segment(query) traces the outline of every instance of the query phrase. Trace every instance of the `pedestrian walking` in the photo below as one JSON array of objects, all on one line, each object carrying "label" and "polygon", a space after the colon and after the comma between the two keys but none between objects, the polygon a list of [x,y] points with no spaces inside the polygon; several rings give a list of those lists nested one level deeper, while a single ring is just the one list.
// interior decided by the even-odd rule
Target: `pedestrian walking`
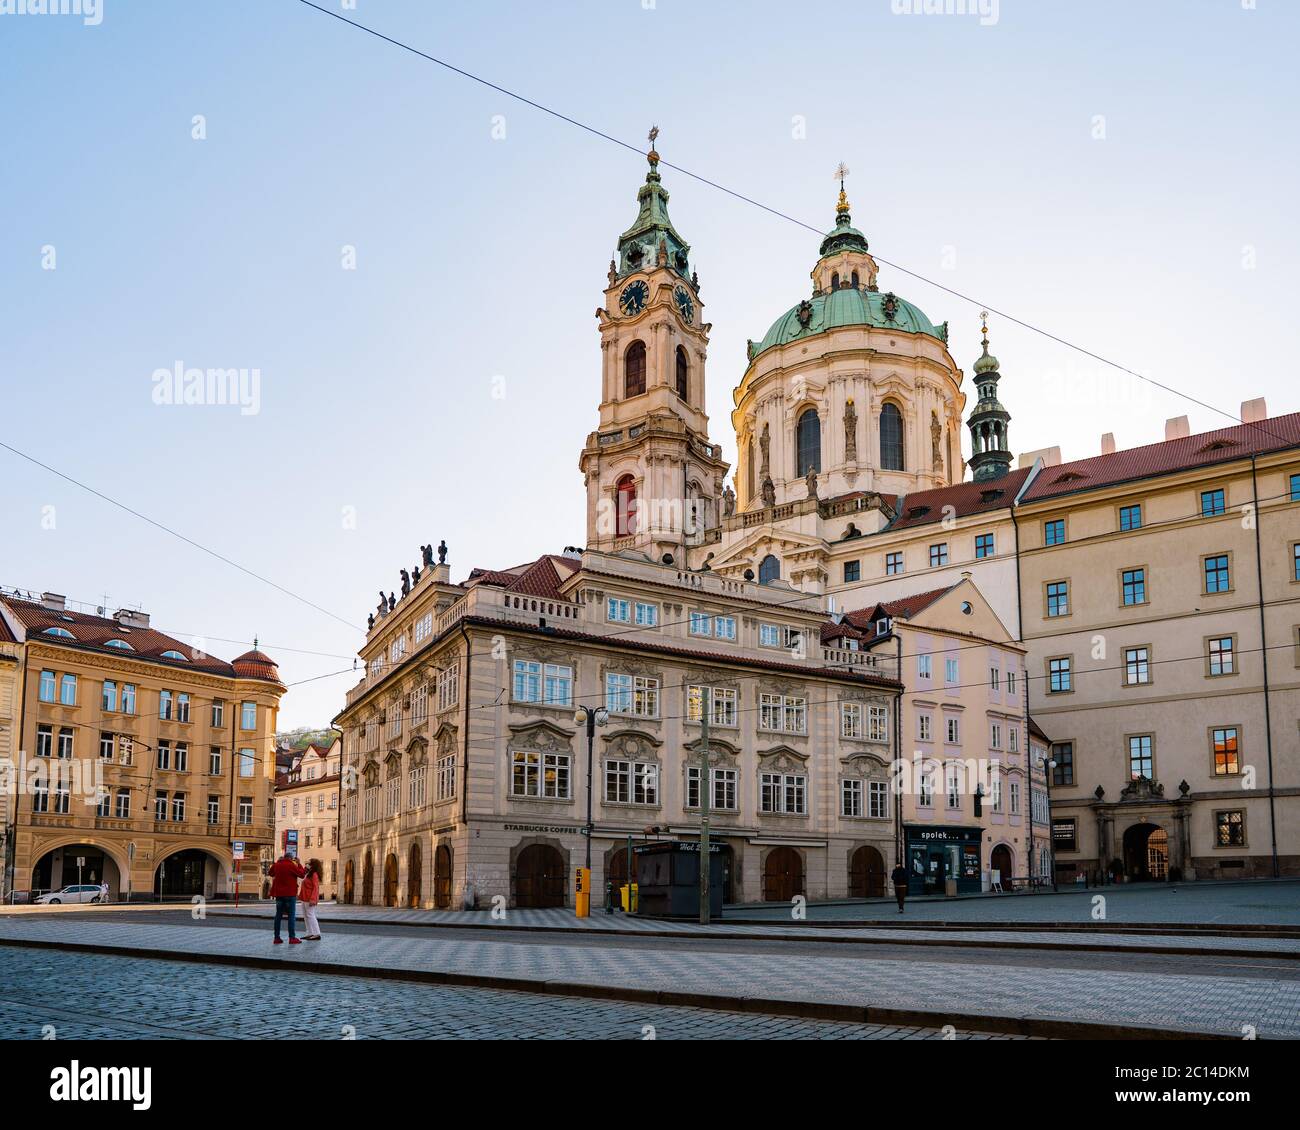
[{"label": "pedestrian walking", "polygon": [[100,886],[100,903],[106,903],[109,901],[109,886],[106,880],[102,880]]},{"label": "pedestrian walking", "polygon": [[323,870],[322,862],[316,857],[308,860],[306,877],[302,881],[298,896],[302,903],[307,932],[305,936],[305,940],[321,940],[320,929],[316,911],[317,905],[320,899]]},{"label": "pedestrian walking", "polygon": [[306,873],[305,869],[286,852],[271,866],[269,873],[270,883],[269,895],[276,900],[274,920],[274,944],[282,944],[281,931],[281,919],[287,917],[290,944],[301,944],[301,940],[296,937],[296,905],[299,881]]},{"label": "pedestrian walking", "polygon": [[891,880],[893,884],[900,914],[904,912],[904,904],[908,886],[908,872],[900,861],[891,872]]}]

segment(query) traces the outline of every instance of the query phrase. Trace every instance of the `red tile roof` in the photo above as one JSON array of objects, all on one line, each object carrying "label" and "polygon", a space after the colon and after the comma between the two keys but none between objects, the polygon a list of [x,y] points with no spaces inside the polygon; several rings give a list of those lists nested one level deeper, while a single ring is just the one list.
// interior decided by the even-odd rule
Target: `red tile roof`
[{"label": "red tile roof", "polygon": [[555,600],[565,600],[560,591],[560,584],[581,566],[578,560],[560,555],[547,554],[530,563],[506,570],[473,569],[466,584],[482,584],[500,587],[523,594]]},{"label": "red tile roof", "polygon": [[17,643],[16,637],[10,629],[3,615],[0,615],[0,642],[7,643]]},{"label": "red tile roof", "polygon": [[1134,480],[1164,475],[1300,445],[1300,412],[1249,424],[1240,424],[1217,430],[1078,460],[1042,470],[1026,493],[1024,501],[1028,503],[1083,490],[1095,489]]},{"label": "red tile roof", "polygon": [[899,516],[886,527],[886,531],[909,528],[938,522],[948,515],[957,518],[1009,508],[1032,468],[1021,468],[994,480],[963,482],[945,487],[911,493],[900,498],[898,506]]},{"label": "red tile roof", "polygon": [[[227,677],[269,678],[278,682],[278,674],[264,675],[241,672],[233,665],[196,650],[181,641],[153,629],[118,625],[116,620],[80,612],[49,609],[38,603],[6,596],[4,602],[26,629],[29,640],[39,636],[43,642],[111,655],[130,656],[182,669],[192,669]],[[62,628],[72,633],[74,639],[44,634],[47,628]],[[130,645],[130,650],[106,646],[109,640],[120,640]],[[165,651],[175,651],[186,657],[184,661],[163,656]],[[274,670],[274,663],[260,653],[249,653],[240,660],[256,654]]]}]

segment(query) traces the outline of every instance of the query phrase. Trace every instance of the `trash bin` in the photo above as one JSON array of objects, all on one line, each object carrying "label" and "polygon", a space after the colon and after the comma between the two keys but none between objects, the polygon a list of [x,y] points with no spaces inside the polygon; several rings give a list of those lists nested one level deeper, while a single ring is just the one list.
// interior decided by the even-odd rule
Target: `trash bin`
[{"label": "trash bin", "polygon": [[949,877],[945,879],[945,895],[948,897],[954,897],[958,894],[957,879]]},{"label": "trash bin", "polygon": [[626,884],[619,887],[621,908],[626,912],[635,913],[637,909],[638,884],[631,884],[631,905],[629,908],[629,888]]}]

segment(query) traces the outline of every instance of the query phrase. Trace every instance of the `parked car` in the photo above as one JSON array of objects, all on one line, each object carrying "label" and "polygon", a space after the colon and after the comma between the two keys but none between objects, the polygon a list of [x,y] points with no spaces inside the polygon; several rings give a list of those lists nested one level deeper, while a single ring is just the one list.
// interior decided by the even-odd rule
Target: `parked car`
[{"label": "parked car", "polygon": [[86,903],[97,903],[101,901],[102,889],[98,884],[79,884],[66,886],[58,891],[52,891],[40,896],[34,900],[37,904]]}]

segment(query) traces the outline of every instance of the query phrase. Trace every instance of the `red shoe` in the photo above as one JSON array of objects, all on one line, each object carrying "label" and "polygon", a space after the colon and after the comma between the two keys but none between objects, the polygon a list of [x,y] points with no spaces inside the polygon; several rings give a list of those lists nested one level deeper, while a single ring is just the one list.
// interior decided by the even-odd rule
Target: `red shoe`
[{"label": "red shoe", "polygon": [[289,940],[289,944],[302,944],[302,939],[295,937],[291,937]]}]

